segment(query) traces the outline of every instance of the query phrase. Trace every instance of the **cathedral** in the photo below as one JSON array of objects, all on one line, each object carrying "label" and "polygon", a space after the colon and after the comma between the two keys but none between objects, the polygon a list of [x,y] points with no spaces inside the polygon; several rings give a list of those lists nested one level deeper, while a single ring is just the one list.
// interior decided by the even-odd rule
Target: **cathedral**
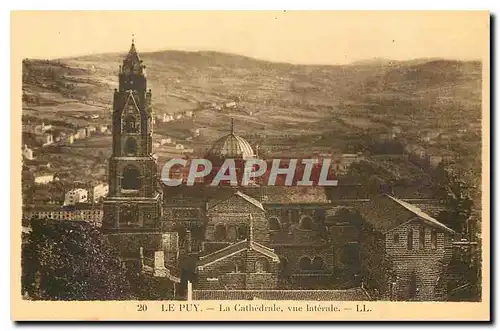
[{"label": "cathedral", "polygon": [[[165,273],[179,276],[169,278],[185,287],[189,281],[195,289],[202,291],[323,290],[340,290],[361,288],[360,270],[361,266],[360,253],[361,219],[359,212],[370,202],[364,197],[337,196],[339,187],[332,190],[319,186],[265,186],[256,181],[251,185],[239,186],[222,185],[215,187],[201,181],[192,186],[166,186],[159,181],[158,165],[152,153],[153,114],[151,105],[152,91],[147,88],[146,69],[133,43],[119,70],[119,87],[113,93],[113,139],[112,154],[109,160],[109,193],[104,202],[103,230],[117,248],[124,268],[145,268],[151,261]],[[385,222],[390,208],[397,208],[404,219],[391,218],[391,227],[383,231],[392,231],[408,220],[419,225],[420,235],[428,234],[429,246],[436,250],[439,245],[435,238],[441,238],[439,242],[449,248],[452,232],[427,214],[400,200],[387,197],[388,209],[371,217],[371,222]],[[256,157],[256,151],[246,139],[238,135],[231,124],[230,132],[215,141],[204,157],[215,165],[215,169],[227,159],[233,159],[237,167],[245,161]],[[407,256],[408,247],[401,240],[392,252]],[[407,241],[427,242],[412,234]],[[419,272],[419,268],[409,269],[404,257],[401,263],[412,272]],[[424,253],[415,250],[416,257]],[[406,270],[400,279],[407,278]]]},{"label": "cathedral", "polygon": [[[331,204],[323,187],[265,187],[257,183],[243,187],[218,186],[214,188],[202,182],[192,186],[167,187],[159,181],[157,164],[152,154],[153,113],[151,105],[152,91],[147,88],[146,69],[133,43],[119,70],[119,88],[115,90],[113,98],[113,142],[112,155],[109,161],[109,193],[104,202],[103,229],[119,249],[124,265],[139,266],[141,259],[153,259],[156,250],[177,246],[177,252],[173,249],[164,252],[165,265],[175,267],[198,288],[224,289],[283,288],[330,288],[333,282],[344,282],[332,276],[334,271],[350,271],[350,275],[344,277],[355,281],[356,261],[347,256],[356,250],[358,230],[355,224],[348,222],[335,223],[334,210],[342,207]],[[234,159],[237,166],[246,160],[257,157],[255,151],[248,141],[235,133],[232,124],[230,132],[214,142],[205,157],[213,162],[215,170],[227,158]],[[335,227],[345,233],[343,247],[333,250],[328,234]]]}]

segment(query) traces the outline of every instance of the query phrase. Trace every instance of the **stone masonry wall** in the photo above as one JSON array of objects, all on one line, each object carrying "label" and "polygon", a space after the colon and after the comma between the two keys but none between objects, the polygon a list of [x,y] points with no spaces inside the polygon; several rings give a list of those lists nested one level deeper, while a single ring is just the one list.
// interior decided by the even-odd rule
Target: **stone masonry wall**
[{"label": "stone masonry wall", "polygon": [[[207,214],[208,221],[205,233],[205,240],[210,242],[223,242],[232,243],[237,242],[247,237],[249,235],[240,236],[236,233],[240,226],[250,227],[250,213],[252,216],[254,242],[255,241],[265,245],[269,242],[269,227],[265,216],[265,212],[239,196],[234,196],[229,199],[218,204],[209,210]],[[226,237],[223,241],[216,238],[216,225],[224,226],[226,230]],[[230,231],[231,226],[236,231],[234,235]]]},{"label": "stone masonry wall", "polygon": [[[387,299],[400,300],[407,300],[424,301],[441,300],[436,290],[436,287],[443,271],[450,261],[452,252],[452,239],[450,235],[436,228],[432,228],[418,221],[410,222],[391,231],[386,234],[386,253],[392,257],[393,265],[396,275],[396,279],[386,294]],[[408,234],[411,229],[413,231],[412,240],[412,250],[408,246]],[[435,247],[434,249],[431,237],[432,230],[436,233]],[[419,237],[420,230],[425,234],[425,240],[421,243]]]},{"label": "stone masonry wall", "polygon": [[[278,263],[273,261],[269,258],[252,250],[244,250],[244,251],[209,265],[205,266],[200,270],[198,268],[198,289],[269,289],[276,288],[277,280],[277,273]],[[266,259],[269,264],[269,268],[268,272],[256,273],[255,264],[258,259]]]}]

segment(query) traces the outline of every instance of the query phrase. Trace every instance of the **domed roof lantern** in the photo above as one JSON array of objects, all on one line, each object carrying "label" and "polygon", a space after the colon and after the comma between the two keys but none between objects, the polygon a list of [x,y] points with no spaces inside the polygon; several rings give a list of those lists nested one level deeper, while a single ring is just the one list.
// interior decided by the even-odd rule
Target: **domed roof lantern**
[{"label": "domed roof lantern", "polygon": [[231,126],[230,133],[218,139],[207,152],[207,156],[213,158],[213,157],[222,159],[224,158],[245,159],[243,160],[252,159],[256,156],[255,155],[253,149],[247,140],[239,136],[234,133],[234,122],[231,118]]}]

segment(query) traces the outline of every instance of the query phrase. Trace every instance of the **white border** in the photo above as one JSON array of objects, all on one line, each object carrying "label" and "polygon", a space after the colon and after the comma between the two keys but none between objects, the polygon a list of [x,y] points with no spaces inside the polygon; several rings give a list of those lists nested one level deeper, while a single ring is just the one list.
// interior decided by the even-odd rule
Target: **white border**
[{"label": "white border", "polygon": [[[81,3],[58,0],[32,1],[19,0],[14,2],[3,1],[1,5],[2,9],[0,19],[3,44],[10,40],[10,10],[29,10],[82,9],[86,10],[95,9],[135,10],[156,9],[172,10],[187,9],[251,9],[255,10],[288,9],[305,9],[368,10],[412,10],[416,9],[425,10],[489,10],[497,14],[500,1],[470,0],[437,1],[433,0],[407,1],[390,1],[386,0],[370,1],[356,1],[352,0],[339,2],[312,0],[304,1],[291,0],[271,1],[256,0],[252,1],[197,0],[169,1],[152,1],[148,3],[144,1],[107,1],[87,0]],[[2,104],[3,114],[7,114],[7,118],[2,122],[7,123],[0,132],[0,141],[10,148],[10,86],[10,51],[5,50],[0,53],[6,69],[1,77]],[[15,327],[10,320],[10,272],[3,271],[1,275],[2,292],[1,313],[1,330],[9,330]],[[10,265],[10,231],[4,228],[1,232],[1,241],[3,246],[0,252],[3,261]],[[6,211],[10,209],[10,187],[3,185],[0,198],[0,210]],[[10,182],[10,161],[5,157],[1,165],[3,183]],[[194,329],[203,326],[178,324],[174,326],[168,326],[170,330],[185,330]],[[455,328],[456,325],[422,325],[418,327],[428,330],[436,330],[444,328]],[[204,325],[203,328],[240,328],[245,325]],[[278,326],[273,324],[269,326],[255,325],[250,327],[270,330],[279,327],[290,327],[291,325]],[[322,327],[341,329],[348,329],[346,325],[323,325]],[[349,329],[360,330],[366,329],[367,324],[348,327]],[[62,327],[81,328],[86,328],[90,325],[61,325]],[[4,214],[3,222],[5,228],[10,223],[10,217]],[[134,324],[131,328],[141,330],[147,327]],[[34,324],[22,327],[26,330],[36,329]],[[500,145],[497,141],[495,150],[496,154],[500,154]],[[493,205],[500,206],[500,198],[497,196]],[[494,254],[495,258],[492,265],[499,261],[499,254]],[[93,326],[94,330],[104,330],[104,326]],[[495,234],[498,238],[499,225],[495,225]],[[44,328],[53,328],[58,326],[44,324]],[[498,95],[498,85],[491,93]],[[126,325],[114,325],[113,327],[123,329]],[[495,129],[500,120],[497,115],[495,121]],[[479,326],[467,325],[473,330]],[[311,325],[299,325],[308,329]],[[377,327],[384,328],[388,325],[379,325]],[[500,218],[493,216],[492,221]],[[401,324],[392,326],[400,328]],[[167,325],[156,325],[163,328]],[[499,216],[496,210],[494,216]],[[499,286],[494,286],[497,292]],[[496,55],[493,61],[499,58]]]}]

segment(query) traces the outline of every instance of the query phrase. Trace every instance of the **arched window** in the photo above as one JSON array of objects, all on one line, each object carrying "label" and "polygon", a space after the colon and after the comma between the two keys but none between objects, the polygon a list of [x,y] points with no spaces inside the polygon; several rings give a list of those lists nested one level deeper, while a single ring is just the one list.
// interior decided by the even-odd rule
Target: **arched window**
[{"label": "arched window", "polygon": [[408,250],[412,250],[413,248],[413,230],[410,229],[408,232],[407,237],[407,248]]},{"label": "arched window", "polygon": [[299,262],[299,268],[302,270],[310,270],[311,268],[311,260],[307,257],[302,257]]},{"label": "arched window", "polygon": [[138,190],[140,187],[140,174],[139,170],[134,166],[130,165],[124,169],[122,176],[122,188],[126,190]]},{"label": "arched window", "polygon": [[264,273],[269,272],[269,263],[267,259],[263,258],[259,258],[255,263],[255,272],[258,273]]},{"label": "arched window", "polygon": [[317,270],[323,270],[324,266],[324,263],[322,258],[320,257],[314,257],[312,264],[312,268],[310,269]]},{"label": "arched window", "polygon": [[237,233],[236,227],[233,225],[229,225],[227,231],[227,238],[231,241],[235,241],[237,238],[236,231]]},{"label": "arched window", "polygon": [[277,217],[270,217],[268,221],[269,223],[269,229],[272,231],[277,231],[281,230],[281,225]]},{"label": "arched window", "polygon": [[312,217],[306,216],[300,220],[300,229],[307,230],[312,230],[313,226],[313,222],[311,218]]},{"label": "arched window", "polygon": [[394,233],[393,236],[393,244],[399,244],[399,233]]},{"label": "arched window", "polygon": [[126,141],[125,148],[125,152],[126,154],[131,156],[136,155],[137,151],[137,143],[135,139],[130,137]]},{"label": "arched window", "polygon": [[243,240],[247,238],[248,236],[248,231],[249,233],[248,227],[246,224],[242,224],[238,226],[237,233],[237,239],[239,240]]},{"label": "arched window", "polygon": [[215,240],[218,241],[224,241],[226,238],[226,229],[225,225],[221,224],[217,224],[215,228]]},{"label": "arched window", "polygon": [[136,120],[135,116],[130,114],[125,117],[123,125],[123,129],[125,133],[133,133],[138,132],[138,124],[136,121]]}]

